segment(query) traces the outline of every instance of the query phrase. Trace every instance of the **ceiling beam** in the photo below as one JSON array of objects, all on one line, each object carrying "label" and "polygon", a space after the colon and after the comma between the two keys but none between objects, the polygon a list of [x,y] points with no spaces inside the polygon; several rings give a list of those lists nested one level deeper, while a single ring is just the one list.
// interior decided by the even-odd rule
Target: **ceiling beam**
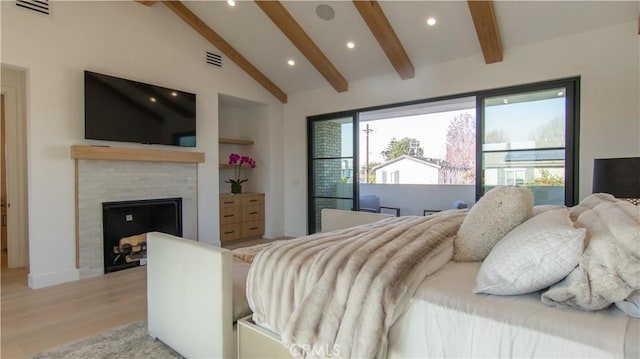
[{"label": "ceiling beam", "polygon": [[348,82],[306,33],[303,29],[279,1],[254,1],[259,8],[265,13],[280,30],[298,49],[307,59],[333,87],[338,92],[343,92],[348,90]]},{"label": "ceiling beam", "polygon": [[486,65],[487,64],[503,61],[503,49],[497,23],[493,7],[493,2],[490,0],[467,0],[469,8],[484,57]]},{"label": "ceiling beam", "polygon": [[162,1],[162,3],[184,21],[242,69],[259,83],[272,94],[283,103],[287,103],[287,95],[263,74],[244,57],[219,35],[185,6],[181,1]]},{"label": "ceiling beam", "polygon": [[158,2],[156,1],[140,0],[134,0],[137,2],[144,5],[149,6],[153,6],[153,5]]},{"label": "ceiling beam", "polygon": [[399,75],[403,80],[414,78],[415,74],[414,67],[404,48],[380,6],[377,1],[364,1],[354,0],[353,3],[374,36],[385,53],[391,63]]}]

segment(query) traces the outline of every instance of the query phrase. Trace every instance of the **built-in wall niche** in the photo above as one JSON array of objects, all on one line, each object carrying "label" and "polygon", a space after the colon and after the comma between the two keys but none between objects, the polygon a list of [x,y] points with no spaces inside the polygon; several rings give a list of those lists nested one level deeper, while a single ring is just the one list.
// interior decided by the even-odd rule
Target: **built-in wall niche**
[{"label": "built-in wall niche", "polygon": [[235,178],[234,166],[228,166],[229,156],[232,153],[249,156],[256,160],[257,164],[256,169],[242,168],[241,178],[248,178],[247,182],[243,183],[243,192],[266,192],[266,169],[268,161],[269,135],[268,107],[264,104],[249,100],[219,93],[219,181],[219,193],[229,193],[231,185],[225,181]]}]

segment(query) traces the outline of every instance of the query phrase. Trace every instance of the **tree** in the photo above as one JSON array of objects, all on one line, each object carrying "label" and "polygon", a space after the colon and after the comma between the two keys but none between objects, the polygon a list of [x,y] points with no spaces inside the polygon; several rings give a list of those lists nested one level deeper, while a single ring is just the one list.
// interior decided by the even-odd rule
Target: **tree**
[{"label": "tree", "polygon": [[563,117],[555,117],[554,119],[544,123],[537,127],[535,131],[528,137],[536,142],[537,147],[545,146],[550,146],[554,147],[559,146],[564,146],[565,130],[565,126]]},{"label": "tree", "polygon": [[[368,179],[367,180],[366,175],[365,166],[364,165],[360,167],[359,176],[361,184],[362,183],[376,183],[376,176],[374,171],[370,171]],[[369,169],[370,169],[374,168],[382,163],[379,162],[375,162],[375,161],[369,163]]]},{"label": "tree", "polygon": [[424,152],[423,148],[419,146],[420,143],[417,139],[405,137],[398,141],[394,136],[391,140],[385,150],[381,152],[382,156],[384,157],[385,161],[387,161],[406,155],[416,156],[418,157],[423,156]]},{"label": "tree", "polygon": [[447,163],[442,167],[442,183],[449,184],[475,184],[475,170],[476,130],[475,117],[466,112],[452,118],[447,131],[446,150],[446,159]]},{"label": "tree", "polygon": [[486,144],[499,143],[504,143],[509,142],[509,138],[507,134],[504,131],[500,130],[495,130],[488,132],[485,136],[485,142]]},{"label": "tree", "polygon": [[551,171],[547,169],[541,169],[539,175],[540,176],[535,177],[534,180],[526,184],[528,186],[564,186],[564,180],[563,176],[551,173]]}]

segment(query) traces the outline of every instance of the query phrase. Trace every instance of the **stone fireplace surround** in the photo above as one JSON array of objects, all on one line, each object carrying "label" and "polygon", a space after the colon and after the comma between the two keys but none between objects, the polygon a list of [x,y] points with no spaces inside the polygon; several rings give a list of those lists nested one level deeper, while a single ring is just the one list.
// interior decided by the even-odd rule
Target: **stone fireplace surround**
[{"label": "stone fireplace surround", "polygon": [[[120,155],[123,149],[110,147],[72,146],[71,153],[76,162],[76,169],[77,265],[81,278],[104,275],[102,223],[102,203],[107,202],[182,197],[182,211],[183,237],[197,240],[197,163],[204,161],[204,155],[196,152],[125,149],[126,156]],[[172,152],[179,156],[170,156]],[[194,154],[185,156],[182,154]]]}]

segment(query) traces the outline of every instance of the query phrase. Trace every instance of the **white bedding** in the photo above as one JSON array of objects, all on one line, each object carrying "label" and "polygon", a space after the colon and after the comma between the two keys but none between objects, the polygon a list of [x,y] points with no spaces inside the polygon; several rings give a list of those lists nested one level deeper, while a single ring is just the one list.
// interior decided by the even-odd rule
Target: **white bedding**
[{"label": "white bedding", "polygon": [[316,350],[338,352],[340,357],[385,357],[388,329],[405,310],[416,288],[425,277],[436,271],[450,259],[453,251],[453,238],[464,218],[465,213],[461,211],[446,211],[427,217],[396,217],[365,225],[274,243],[255,256],[247,280],[247,297],[253,312],[253,320],[280,335],[284,344],[309,357],[319,356]]},{"label": "white bedding", "polygon": [[589,312],[566,308],[555,308],[544,305],[540,300],[540,292],[515,296],[498,296],[472,293],[475,283],[475,279],[481,263],[463,263],[449,262],[437,272],[423,281],[417,291],[409,308],[391,328],[389,335],[388,358],[439,357],[525,357],[638,358],[640,341],[638,334],[639,320],[629,317],[613,306],[603,311]]}]

